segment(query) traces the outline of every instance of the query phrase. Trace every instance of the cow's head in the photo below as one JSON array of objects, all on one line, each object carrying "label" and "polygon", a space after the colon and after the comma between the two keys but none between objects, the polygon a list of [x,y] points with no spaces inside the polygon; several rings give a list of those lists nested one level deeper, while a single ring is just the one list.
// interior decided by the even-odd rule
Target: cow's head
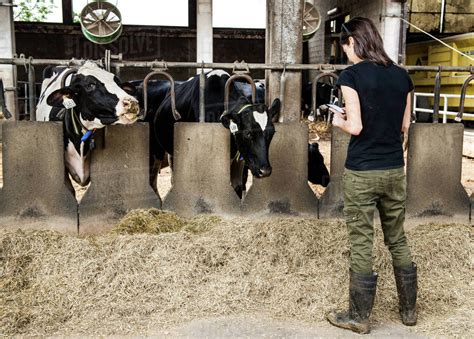
[{"label": "cow's head", "polygon": [[118,78],[111,73],[100,68],[94,63],[90,62],[86,62],[77,72],[72,79],[70,85],[59,89],[51,93],[47,99],[47,104],[54,107],[67,108],[68,104],[75,105],[75,109],[83,126],[87,129],[101,128],[106,125],[119,124],[130,124],[135,122],[139,117],[139,108],[138,101],[132,96],[135,90],[134,86],[128,83],[122,85]]},{"label": "cow's head", "polygon": [[280,112],[280,99],[275,99],[269,109],[263,104],[249,104],[241,101],[228,111],[221,116],[221,121],[224,126],[230,130],[236,143],[238,150],[255,177],[262,178],[270,175],[272,170],[269,161],[269,146],[275,131],[274,125],[272,119]]}]

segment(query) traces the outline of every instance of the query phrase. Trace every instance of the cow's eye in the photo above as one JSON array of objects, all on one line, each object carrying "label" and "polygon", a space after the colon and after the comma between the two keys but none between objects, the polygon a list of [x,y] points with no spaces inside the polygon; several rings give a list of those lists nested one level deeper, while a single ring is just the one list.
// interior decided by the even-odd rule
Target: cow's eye
[{"label": "cow's eye", "polygon": [[95,83],[90,83],[87,85],[87,89],[88,89],[92,90],[96,88],[96,87]]},{"label": "cow's eye", "polygon": [[252,136],[252,135],[251,131],[248,131],[244,132],[244,135],[245,137],[250,139]]}]

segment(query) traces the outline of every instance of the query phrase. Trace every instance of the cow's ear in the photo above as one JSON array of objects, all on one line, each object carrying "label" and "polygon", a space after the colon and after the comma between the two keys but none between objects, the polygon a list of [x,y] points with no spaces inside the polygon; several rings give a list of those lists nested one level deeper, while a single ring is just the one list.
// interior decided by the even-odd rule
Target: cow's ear
[{"label": "cow's ear", "polygon": [[134,96],[137,94],[137,89],[133,84],[129,82],[126,82],[121,84],[121,87],[126,93],[131,95]]},{"label": "cow's ear", "polygon": [[235,114],[225,112],[221,115],[220,120],[221,122],[225,128],[229,129],[231,121],[233,121],[235,124],[237,118]]},{"label": "cow's ear", "polygon": [[64,108],[64,97],[74,100],[75,94],[75,92],[69,87],[64,87],[53,92],[48,96],[47,100],[47,104],[53,107]]},{"label": "cow's ear", "polygon": [[268,113],[271,119],[274,120],[276,117],[277,119],[280,112],[281,104],[281,103],[279,99],[277,97],[273,102],[269,110],[268,109]]}]

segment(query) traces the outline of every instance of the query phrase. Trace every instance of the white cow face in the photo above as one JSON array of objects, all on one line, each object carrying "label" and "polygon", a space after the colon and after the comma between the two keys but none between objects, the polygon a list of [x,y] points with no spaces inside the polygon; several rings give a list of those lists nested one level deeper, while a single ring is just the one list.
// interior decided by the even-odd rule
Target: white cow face
[{"label": "white cow face", "polygon": [[132,95],[134,92],[134,86],[130,84],[120,84],[119,80],[113,74],[102,69],[92,62],[86,62],[73,77],[69,86],[64,87],[53,92],[47,97],[47,104],[54,107],[74,107],[79,116],[80,121],[86,129],[102,128],[106,125],[117,124],[130,124],[135,122],[139,117],[139,107],[138,102]]}]

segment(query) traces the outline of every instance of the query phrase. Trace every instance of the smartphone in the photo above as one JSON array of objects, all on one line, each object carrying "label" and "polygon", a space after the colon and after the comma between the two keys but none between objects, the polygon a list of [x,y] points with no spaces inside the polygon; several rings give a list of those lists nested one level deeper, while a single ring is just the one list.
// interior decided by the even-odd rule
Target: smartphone
[{"label": "smartphone", "polygon": [[325,104],[330,108],[331,108],[336,111],[342,114],[345,114],[345,111],[340,107],[336,105],[332,104]]}]

